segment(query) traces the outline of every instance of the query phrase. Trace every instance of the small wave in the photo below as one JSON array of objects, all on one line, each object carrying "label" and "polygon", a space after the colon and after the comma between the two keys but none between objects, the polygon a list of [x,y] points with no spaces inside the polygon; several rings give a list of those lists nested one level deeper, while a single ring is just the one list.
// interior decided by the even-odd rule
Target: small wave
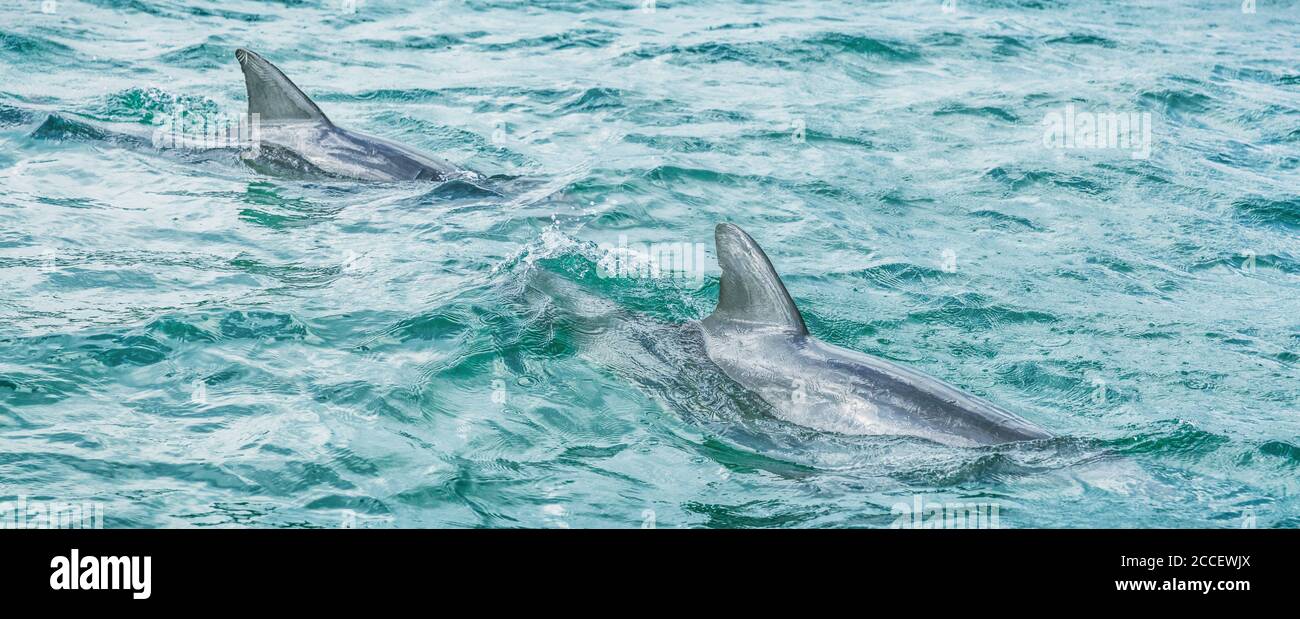
[{"label": "small wave", "polygon": [[715,504],[692,501],[682,505],[682,510],[705,517],[705,521],[699,525],[707,528],[789,528],[807,526],[815,519],[821,515],[818,511],[805,507],[791,505],[781,501],[750,501],[732,505]]},{"label": "small wave", "polygon": [[[418,416],[415,395],[408,386],[378,385],[363,380],[346,380],[323,385],[314,385],[310,390],[314,401],[344,408],[349,416],[371,424],[381,418],[404,421]],[[348,467],[364,468],[364,463],[355,461],[355,456]]]},{"label": "small wave", "polygon": [[1111,49],[1119,46],[1115,41],[1108,38],[1097,35],[1076,33],[1063,36],[1049,38],[1045,42],[1050,45],[1056,44],[1077,45],[1096,46]]},{"label": "small wave", "polygon": [[983,173],[985,178],[996,181],[1014,191],[1023,191],[1044,183],[1050,184],[1058,187],[1091,195],[1098,195],[1108,191],[1106,187],[1082,176],[1040,169],[1021,169],[1013,167],[996,166]]},{"label": "small wave", "polygon": [[[294,264],[282,265],[273,265],[242,255],[230,260],[228,266],[248,274],[274,279],[277,283],[291,288],[306,289],[318,288],[328,285],[337,279],[342,271],[342,267],[334,266],[319,268],[306,267]],[[240,217],[249,218],[248,211],[242,211]],[[264,221],[254,221],[254,223],[267,223]]]},{"label": "small wave", "polygon": [[933,116],[958,115],[964,115],[994,119],[1010,123],[1019,122],[1019,118],[1014,112],[998,106],[974,106],[956,103],[950,103],[939,108],[933,112]]},{"label": "small wave", "polygon": [[372,101],[395,102],[434,102],[447,100],[449,94],[445,91],[415,88],[417,89],[387,89],[364,91],[355,95],[333,94],[326,94],[315,96],[314,99],[318,101]]},{"label": "small wave", "polygon": [[[1036,399],[1047,400],[1054,400],[1059,403],[1082,403],[1094,397],[1096,388],[1086,377],[1087,368],[1077,364],[1060,364],[1026,361],[1004,365],[997,369],[999,380],[1015,387],[1026,393],[1035,394]],[[1112,386],[1107,393],[1114,391]]]},{"label": "small wave", "polygon": [[1233,203],[1232,207],[1240,220],[1255,225],[1278,227],[1291,231],[1300,230],[1300,198],[1290,198],[1272,199],[1257,197],[1240,200]]},{"label": "small wave", "polygon": [[866,36],[832,32],[808,40],[807,43],[816,46],[827,46],[844,51],[897,62],[913,62],[921,59],[922,55],[919,48],[912,44],[900,41],[875,38]]},{"label": "small wave", "polygon": [[1224,268],[1236,271],[1246,271],[1253,266],[1262,269],[1276,269],[1282,272],[1292,274],[1300,274],[1300,261],[1291,255],[1274,253],[1255,255],[1244,255],[1240,253],[1231,253],[1197,261],[1191,264],[1188,269],[1192,271],[1212,270],[1218,268]]},{"label": "small wave", "polygon": [[61,43],[38,37],[22,35],[0,31],[0,50],[18,55],[25,60],[31,58],[44,58],[50,56],[69,56],[73,54],[73,49]]},{"label": "small wave", "polygon": [[1044,231],[1045,229],[1026,218],[1012,215],[989,209],[983,209],[969,212],[970,215],[990,222],[996,228],[1006,230],[1026,230],[1038,232]]},{"label": "small wave", "polygon": [[1028,466],[1002,453],[987,453],[965,458],[956,458],[946,461],[933,462],[907,470],[894,473],[893,477],[909,484],[928,487],[947,487],[973,483],[995,483],[1009,478],[1032,474],[1040,471],[1039,467]]},{"label": "small wave", "polygon": [[474,38],[487,34],[482,32],[461,35],[451,34],[441,34],[426,36],[408,36],[396,41],[390,40],[367,39],[359,42],[362,44],[379,49],[392,50],[398,49],[419,50],[441,50],[464,44],[468,38]]},{"label": "small wave", "polygon": [[0,104],[0,127],[29,124],[33,119],[33,114],[25,110],[4,104]]},{"label": "small wave", "polygon": [[936,268],[904,262],[885,262],[849,274],[891,289],[905,289],[908,284],[922,284],[927,285],[952,276]]},{"label": "small wave", "polygon": [[[164,361],[172,349],[151,336],[145,335],[105,335],[88,337],[90,343],[81,346],[80,349],[88,353],[95,359],[106,366],[113,367],[129,364],[139,366],[150,365]],[[107,344],[97,343],[107,339]]]},{"label": "small wave", "polygon": [[480,44],[480,48],[487,51],[508,51],[533,48],[543,48],[551,50],[580,49],[592,49],[605,47],[617,40],[618,36],[610,31],[588,29],[577,29],[560,33],[528,38],[502,43],[488,43]]},{"label": "small wave", "polygon": [[589,112],[605,109],[624,107],[623,95],[620,90],[612,88],[593,88],[586,90],[577,96],[563,103],[559,110],[564,113]]},{"label": "small wave", "polygon": [[102,8],[116,11],[131,12],[136,12],[163,17],[171,17],[177,15],[167,11],[164,7],[141,0],[81,0],[84,2]]},{"label": "small wave", "polygon": [[210,39],[206,42],[186,47],[162,54],[157,58],[161,63],[182,67],[197,69],[218,69],[230,66],[233,55],[233,48],[222,41]]},{"label": "small wave", "polygon": [[923,324],[943,324],[973,330],[985,330],[1007,324],[1049,324],[1059,322],[1058,318],[1051,314],[1043,311],[1017,309],[1000,305],[991,305],[978,302],[972,303],[969,298],[950,297],[943,302],[940,308],[913,312],[908,315],[908,321]]},{"label": "small wave", "polygon": [[147,331],[158,335],[165,339],[177,342],[213,342],[217,340],[217,335],[204,328],[198,323],[190,321],[178,316],[176,317],[162,317],[155,320],[145,327]]},{"label": "small wave", "polygon": [[1213,452],[1229,442],[1229,438],[1200,429],[1188,422],[1177,419],[1159,421],[1150,425],[1142,432],[1133,436],[1107,442],[1107,446],[1124,455],[1158,454],[1200,457]]},{"label": "small wave", "polygon": [[966,44],[967,38],[960,33],[954,32],[939,32],[925,36],[921,41],[923,45],[941,47],[957,47]]},{"label": "small wave", "polygon": [[632,53],[631,57],[644,59],[668,56],[673,64],[710,64],[732,62],[760,66],[795,67],[808,62],[827,62],[839,55],[845,54],[889,62],[903,63],[916,62],[923,58],[919,48],[910,43],[835,32],[830,32],[807,38],[788,38],[775,41],[747,42],[709,42],[686,46],[644,46]]},{"label": "small wave", "polygon": [[730,173],[700,168],[690,168],[671,165],[660,165],[645,173],[646,178],[658,183],[669,184],[679,182],[698,181],[731,185],[739,184],[743,177]]},{"label": "small wave", "polygon": [[1287,76],[1267,69],[1256,67],[1233,67],[1220,64],[1216,64],[1211,70],[1211,75],[1216,78],[1232,80],[1247,81],[1268,84],[1286,84]]},{"label": "small wave", "polygon": [[45,372],[38,372],[32,369],[0,368],[0,400],[9,405],[19,407],[55,404],[64,400],[73,395],[86,393],[84,389],[76,383]]},{"label": "small wave", "polygon": [[1258,447],[1257,451],[1261,454],[1281,459],[1286,462],[1289,467],[1294,468],[1300,466],[1300,447],[1290,443],[1278,440],[1273,440],[1262,444]]},{"label": "small wave", "polygon": [[1210,111],[1213,101],[1209,95],[1188,90],[1174,89],[1144,91],[1139,97],[1143,102],[1158,107],[1163,114],[1170,116],[1197,115]]},{"label": "small wave", "polygon": [[308,333],[306,326],[291,315],[283,313],[266,311],[238,310],[226,314],[220,319],[219,330],[223,337],[234,339],[260,339],[264,341],[276,341],[290,339],[303,339]]},{"label": "small wave", "polygon": [[[185,6],[181,9],[188,14],[199,17],[214,17],[248,23],[272,22],[280,19],[281,16],[266,12],[251,13],[198,6]],[[281,0],[282,4],[289,5],[295,3],[295,0]]]},{"label": "small wave", "polygon": [[389,335],[402,342],[417,340],[427,341],[451,339],[464,333],[473,322],[471,318],[456,310],[440,309],[435,311],[423,313],[405,318],[388,330]]},{"label": "small wave", "polygon": [[113,93],[103,98],[86,112],[98,118],[122,122],[131,121],[143,124],[156,124],[183,110],[185,116],[204,117],[220,114],[223,110],[216,102],[206,97],[194,95],[176,95],[157,88],[142,88],[136,87]]},{"label": "small wave", "polygon": [[1008,57],[1018,56],[1026,52],[1031,50],[1031,46],[1019,37],[1007,35],[984,35],[984,40],[993,42],[994,46],[992,51],[995,56]]},{"label": "small wave", "polygon": [[659,135],[629,134],[625,139],[628,143],[642,144],[661,152],[698,153],[717,152],[725,152],[728,145],[724,143],[719,143],[696,136]]}]

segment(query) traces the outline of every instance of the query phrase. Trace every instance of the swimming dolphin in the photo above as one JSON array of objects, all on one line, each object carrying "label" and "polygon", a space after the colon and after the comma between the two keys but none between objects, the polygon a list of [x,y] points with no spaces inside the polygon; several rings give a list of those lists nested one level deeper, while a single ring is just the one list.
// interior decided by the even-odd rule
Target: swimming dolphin
[{"label": "swimming dolphin", "polygon": [[276,67],[255,52],[240,48],[235,54],[245,76],[250,118],[258,118],[258,156],[254,163],[270,163],[278,167],[289,167],[298,171],[372,181],[446,180],[453,177],[472,175],[444,161],[390,141],[337,127],[323,114],[319,107]]},{"label": "swimming dolphin", "polygon": [[722,269],[716,311],[699,323],[708,357],[731,379],[763,398],[785,420],[814,429],[853,434],[915,435],[942,443],[962,446],[985,445],[1050,438],[1051,434],[1006,410],[925,374],[870,355],[823,343],[809,334],[801,315],[765,253],[750,236],[734,224],[718,224],[715,233],[718,260]]}]

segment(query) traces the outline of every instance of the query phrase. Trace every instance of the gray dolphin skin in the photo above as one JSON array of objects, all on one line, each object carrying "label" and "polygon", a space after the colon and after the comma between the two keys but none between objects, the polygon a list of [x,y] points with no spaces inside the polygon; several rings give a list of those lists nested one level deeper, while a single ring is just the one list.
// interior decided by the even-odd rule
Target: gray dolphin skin
[{"label": "gray dolphin skin", "polygon": [[244,73],[249,103],[249,114],[259,118],[259,158],[279,167],[288,167],[304,173],[315,173],[361,180],[392,182],[420,180],[441,181],[468,173],[447,162],[384,139],[337,127],[323,114],[319,107],[276,67],[255,52],[240,48],[235,53]]},{"label": "gray dolphin skin", "polygon": [[708,357],[731,379],[763,398],[787,421],[815,429],[852,434],[912,435],[955,446],[975,446],[1051,438],[1051,434],[1010,412],[937,379],[885,360],[822,342],[809,335],[801,315],[765,253],[750,236],[734,224],[718,224],[715,235],[721,274],[718,308],[700,323]]}]

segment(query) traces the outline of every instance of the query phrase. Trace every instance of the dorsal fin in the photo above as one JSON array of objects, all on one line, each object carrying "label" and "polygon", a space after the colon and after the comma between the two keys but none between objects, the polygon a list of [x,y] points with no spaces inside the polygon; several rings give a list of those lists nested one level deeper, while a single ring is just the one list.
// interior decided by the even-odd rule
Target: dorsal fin
[{"label": "dorsal fin", "polygon": [[294,121],[302,121],[329,122],[318,106],[276,67],[259,55],[246,49],[241,48],[236,50],[236,55],[245,76],[249,105],[249,114],[259,114],[261,122]]},{"label": "dorsal fin", "polygon": [[726,323],[743,323],[758,326],[773,326],[801,334],[808,333],[801,315],[765,253],[750,236],[734,224],[722,223],[715,228],[716,251],[722,271],[719,289],[719,301],[716,309],[705,321],[706,326],[722,326]]}]

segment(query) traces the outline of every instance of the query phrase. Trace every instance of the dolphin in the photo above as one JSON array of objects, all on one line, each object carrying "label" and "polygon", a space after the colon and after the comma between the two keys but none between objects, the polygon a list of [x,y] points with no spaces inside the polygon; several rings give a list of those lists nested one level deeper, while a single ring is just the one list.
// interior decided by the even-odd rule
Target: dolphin
[{"label": "dolphin", "polygon": [[915,370],[873,356],[828,344],[813,337],[771,262],[753,238],[736,225],[725,223],[716,226],[715,237],[718,260],[722,269],[718,303],[713,313],[698,323],[707,356],[727,376],[768,403],[777,416],[796,424],[819,430],[849,434],[912,435],[955,446],[976,446],[1052,438],[1051,434],[1003,408]]},{"label": "dolphin", "polygon": [[257,53],[241,48],[234,52],[245,76],[249,117],[255,120],[257,156],[251,163],[268,163],[280,168],[287,167],[296,171],[362,180],[387,182],[420,180],[441,181],[475,174],[460,169],[447,162],[394,142],[335,126],[323,113],[317,105],[277,68]]}]

